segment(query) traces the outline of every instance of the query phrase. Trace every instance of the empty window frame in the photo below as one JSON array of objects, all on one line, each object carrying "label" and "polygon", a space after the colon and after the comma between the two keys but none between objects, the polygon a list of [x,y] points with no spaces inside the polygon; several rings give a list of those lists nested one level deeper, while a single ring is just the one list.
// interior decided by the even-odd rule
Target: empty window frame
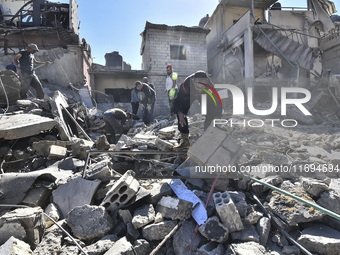
[{"label": "empty window frame", "polygon": [[170,57],[171,59],[186,60],[186,48],[185,46],[175,45],[170,45]]}]

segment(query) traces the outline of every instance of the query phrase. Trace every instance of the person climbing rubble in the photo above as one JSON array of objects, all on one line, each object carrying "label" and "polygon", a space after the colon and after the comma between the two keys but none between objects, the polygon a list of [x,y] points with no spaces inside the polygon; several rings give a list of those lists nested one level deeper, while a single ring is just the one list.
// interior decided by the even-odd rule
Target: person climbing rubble
[{"label": "person climbing rubble", "polygon": [[[197,99],[201,104],[201,95],[204,90],[210,90],[206,85],[213,87],[213,83],[204,71],[198,71],[187,77],[184,81],[180,86],[176,97],[174,101],[173,108],[174,113],[177,115],[178,125],[178,129],[181,134],[181,140],[180,144],[174,147],[175,150],[187,149],[190,147],[189,134],[189,130],[188,123],[187,114],[193,102]],[[215,104],[214,100],[210,97],[207,97],[207,113],[205,116],[204,129],[207,129],[211,123],[215,118],[220,118],[222,113],[222,106],[219,104]]]},{"label": "person climbing rubble", "polygon": [[39,51],[37,44],[29,43],[26,50],[21,51],[15,56],[13,60],[13,64],[15,65],[16,69],[21,81],[20,98],[23,99],[27,98],[27,92],[31,86],[36,90],[36,94],[37,98],[42,99],[44,98],[44,93],[41,82],[38,77],[35,73],[34,65],[41,65],[48,64],[52,63],[48,61],[45,62],[37,61],[34,56],[34,52],[35,53]]}]

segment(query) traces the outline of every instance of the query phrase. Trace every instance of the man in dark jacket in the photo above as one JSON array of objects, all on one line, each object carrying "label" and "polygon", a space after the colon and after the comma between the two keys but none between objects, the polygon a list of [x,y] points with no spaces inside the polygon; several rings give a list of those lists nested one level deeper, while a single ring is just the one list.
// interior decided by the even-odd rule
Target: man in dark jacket
[{"label": "man in dark jacket", "polygon": [[116,144],[123,133],[126,120],[130,120],[133,116],[133,114],[118,108],[113,108],[104,112],[105,130],[105,134],[109,143]]},{"label": "man in dark jacket", "polygon": [[135,92],[139,101],[139,108],[141,109],[143,122],[147,125],[153,121],[153,115],[155,100],[155,91],[147,84],[140,81],[136,81],[135,86]]},{"label": "man in dark jacket", "polygon": [[[188,123],[187,114],[193,102],[197,99],[201,103],[201,98],[202,92],[205,93],[204,90],[210,90],[208,86],[213,88],[213,84],[207,75],[204,71],[197,71],[197,72],[187,77],[184,81],[180,86],[177,96],[174,101],[173,110],[177,116],[178,122],[178,130],[180,131],[182,140],[180,144],[174,147],[177,149],[186,149],[190,147],[189,136],[189,130]],[[208,96],[207,99],[207,113],[205,117],[204,129],[207,129],[211,123],[215,118],[220,118],[222,113],[222,106],[219,104],[215,104],[212,98]]]}]

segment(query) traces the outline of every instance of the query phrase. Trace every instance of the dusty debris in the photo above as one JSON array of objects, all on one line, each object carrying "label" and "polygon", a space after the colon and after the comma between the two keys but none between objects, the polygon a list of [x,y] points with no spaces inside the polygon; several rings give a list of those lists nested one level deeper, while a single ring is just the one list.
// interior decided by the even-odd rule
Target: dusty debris
[{"label": "dusty debris", "polygon": [[[338,214],[340,173],[336,169],[339,162],[340,141],[338,119],[335,115],[324,114],[323,124],[300,125],[293,129],[276,126],[270,128],[260,127],[218,125],[204,132],[200,125],[205,116],[197,115],[190,119],[190,137],[192,145],[188,153],[172,151],[172,147],[177,144],[178,134],[175,121],[162,116],[148,127],[136,121],[131,129],[121,136],[118,144],[109,144],[104,134],[102,112],[97,108],[81,111],[77,104],[58,91],[54,98],[37,101],[31,100],[19,101],[14,111],[7,112],[0,121],[12,116],[17,119],[8,130],[10,137],[0,130],[0,153],[3,173],[0,177],[0,228],[1,233],[0,251],[19,245],[22,251],[47,255],[57,252],[63,254],[81,254],[75,242],[88,254],[149,254],[156,249],[159,254],[212,254],[227,254],[251,252],[255,254],[283,254],[296,251],[297,247],[277,231],[269,216],[264,214],[249,194],[255,193],[278,220],[278,224],[314,253],[332,240],[332,252],[338,252],[336,236],[340,230],[340,224],[334,224],[322,213],[245,176],[239,175],[239,171],[218,174],[219,180],[214,181],[216,175],[209,172],[197,173],[197,166],[225,165],[238,170],[242,167],[248,167],[245,173],[260,179],[265,183],[291,192]],[[334,237],[309,229],[323,223]],[[324,165],[333,171],[299,171],[303,165],[305,170]],[[48,127],[41,122],[20,121],[28,116],[54,124]],[[235,123],[246,123],[254,116],[234,117]],[[277,167],[295,167],[296,171],[277,171]],[[16,205],[33,207],[16,209]],[[27,223],[33,231],[26,232]],[[74,242],[64,231],[76,238]],[[316,104],[313,109],[324,110]],[[26,113],[34,110],[38,115]],[[315,244],[314,237],[321,241]],[[65,230],[60,229],[55,222]],[[225,118],[231,117],[226,113]]]}]

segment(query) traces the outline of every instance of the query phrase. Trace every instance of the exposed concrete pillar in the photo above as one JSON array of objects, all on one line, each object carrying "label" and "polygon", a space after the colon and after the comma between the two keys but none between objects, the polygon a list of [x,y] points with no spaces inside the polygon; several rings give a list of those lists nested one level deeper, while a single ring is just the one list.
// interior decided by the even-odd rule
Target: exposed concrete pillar
[{"label": "exposed concrete pillar", "polygon": [[[244,32],[244,52],[245,74],[245,84],[246,88],[253,86],[254,76],[254,50],[253,37],[253,33],[251,28],[251,24]],[[250,17],[250,21],[252,20]]]}]

